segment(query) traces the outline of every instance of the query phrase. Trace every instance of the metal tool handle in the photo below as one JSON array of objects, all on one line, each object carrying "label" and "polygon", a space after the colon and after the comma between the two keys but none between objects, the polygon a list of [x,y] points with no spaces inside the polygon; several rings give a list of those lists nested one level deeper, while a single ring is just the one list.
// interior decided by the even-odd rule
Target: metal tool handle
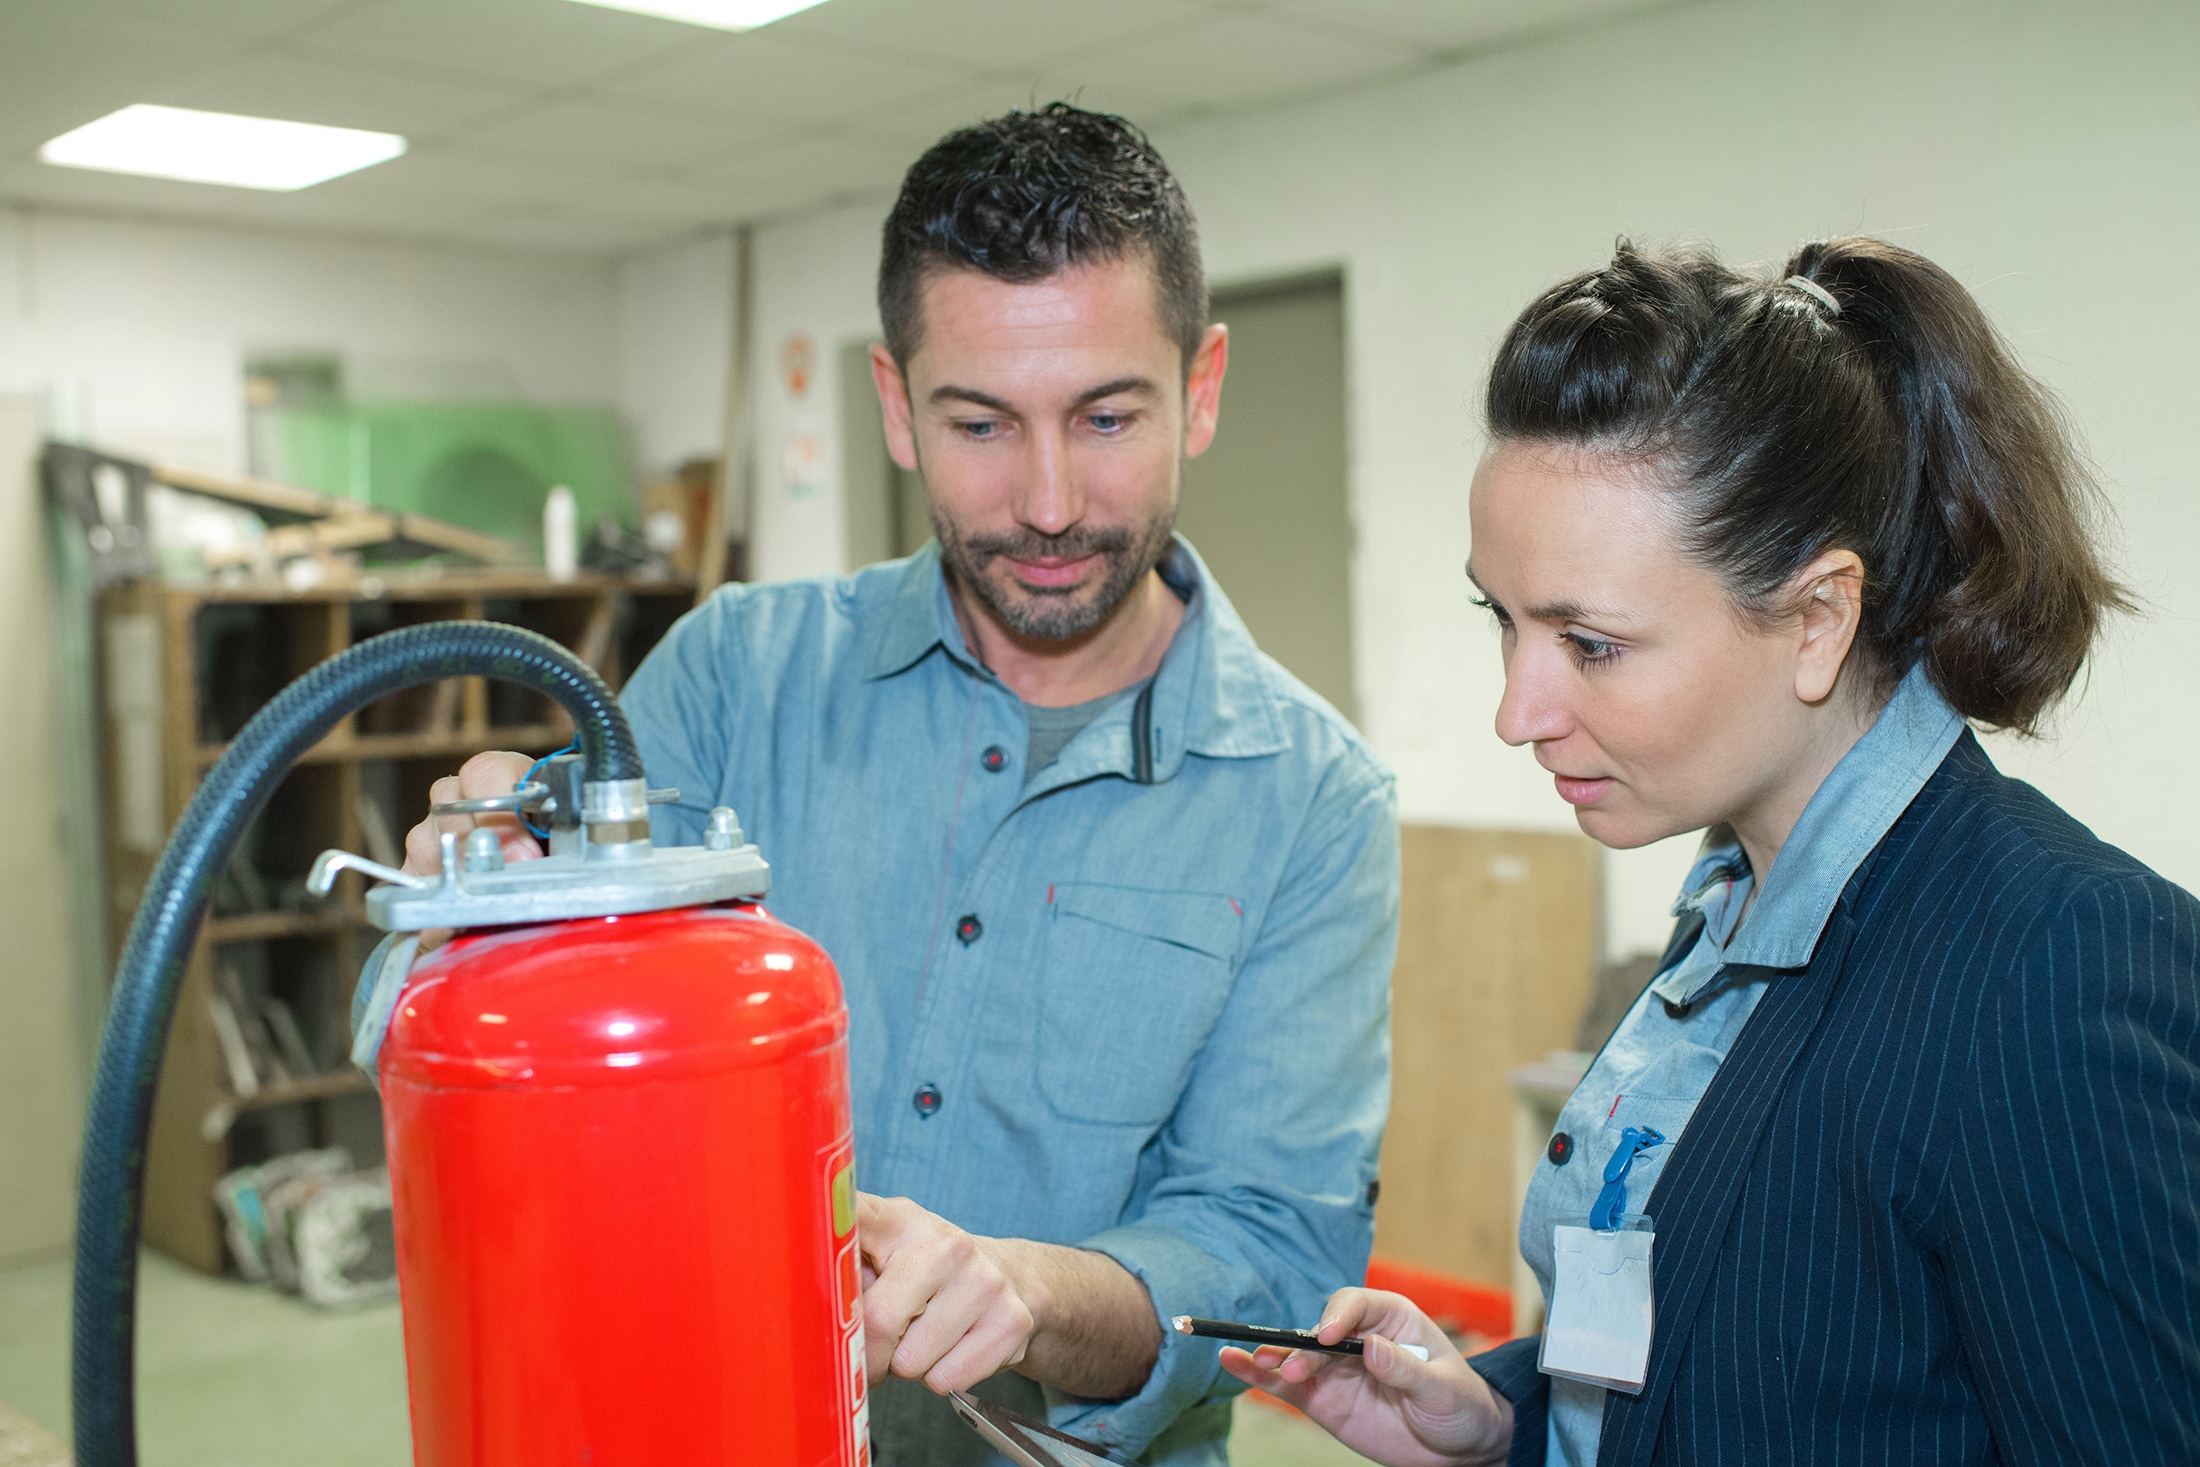
[{"label": "metal tool handle", "polygon": [[380,881],[418,890],[431,890],[438,884],[434,879],[414,875],[339,849],[323,851],[313,864],[307,879],[307,889],[312,895],[326,897],[333,888],[336,879],[343,870],[355,870]]}]

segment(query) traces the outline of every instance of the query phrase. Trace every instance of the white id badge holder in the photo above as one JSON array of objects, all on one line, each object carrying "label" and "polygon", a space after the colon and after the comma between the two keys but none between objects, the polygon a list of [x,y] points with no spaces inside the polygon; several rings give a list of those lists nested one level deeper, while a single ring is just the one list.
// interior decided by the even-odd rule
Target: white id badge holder
[{"label": "white id badge holder", "polygon": [[1655,1228],[1647,1214],[1622,1215],[1616,1229],[1593,1229],[1587,1217],[1566,1219],[1555,1225],[1553,1291],[1539,1362],[1541,1371],[1632,1395],[1643,1390],[1653,1327],[1651,1252]]}]

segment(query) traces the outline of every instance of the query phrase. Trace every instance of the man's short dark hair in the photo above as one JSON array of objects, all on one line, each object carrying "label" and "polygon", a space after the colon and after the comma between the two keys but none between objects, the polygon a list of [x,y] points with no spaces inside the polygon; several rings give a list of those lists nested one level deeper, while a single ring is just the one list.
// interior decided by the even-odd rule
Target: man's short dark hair
[{"label": "man's short dark hair", "polygon": [[1187,373],[1207,323],[1208,298],[1193,214],[1176,180],[1141,130],[1122,118],[1055,102],[1031,112],[1016,111],[947,135],[911,166],[884,229],[877,299],[887,347],[904,366],[921,343],[920,288],[929,273],[968,268],[1012,284],[1040,281],[1066,268],[1145,255],[1155,268],[1159,323],[1179,345]]}]

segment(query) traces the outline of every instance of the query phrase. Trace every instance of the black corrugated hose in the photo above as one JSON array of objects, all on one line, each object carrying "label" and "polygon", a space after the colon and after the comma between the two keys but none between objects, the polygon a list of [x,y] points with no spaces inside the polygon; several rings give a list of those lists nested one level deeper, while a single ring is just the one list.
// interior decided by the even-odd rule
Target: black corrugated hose
[{"label": "black corrugated hose", "polygon": [[75,1246],[73,1384],[75,1454],[81,1467],[135,1467],[134,1315],[145,1149],[158,1074],[180,984],[211,887],[227,864],[237,841],[292,764],[345,716],[392,692],[455,676],[482,676],[527,686],[558,700],[575,722],[588,781],[637,779],[644,773],[628,724],[607,687],[588,666],[552,640],[517,627],[485,622],[443,622],[406,628],[372,638],[328,660],[285,689],[246,725],[203,781],[165,848],[132,924],[106,1015],[84,1137]]}]

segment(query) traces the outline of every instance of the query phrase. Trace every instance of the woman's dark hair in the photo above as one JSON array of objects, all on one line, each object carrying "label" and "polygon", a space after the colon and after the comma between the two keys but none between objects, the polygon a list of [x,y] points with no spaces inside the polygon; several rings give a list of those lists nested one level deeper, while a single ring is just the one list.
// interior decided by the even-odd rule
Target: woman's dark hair
[{"label": "woman's dark hair", "polygon": [[1640,250],[1622,239],[1610,265],[1552,287],[1516,320],[1496,357],[1485,404],[1492,439],[1560,444],[1615,454],[1649,467],[1674,498],[1683,550],[1722,577],[1739,609],[1765,621],[1791,613],[1792,578],[1826,550],[1849,548],[1866,567],[1857,669],[1881,698],[1918,662],[1958,712],[1983,724],[2031,732],[2079,674],[2104,615],[2131,605],[2092,543],[2100,494],[2051,394],[2019,366],[1967,290],[1916,252],[1854,236],[1806,244],[1770,281],[1738,273],[1701,249]]},{"label": "woman's dark hair", "polygon": [[1145,255],[1154,267],[1160,325],[1179,344],[1186,372],[1207,324],[1208,299],[1194,217],[1180,187],[1143,132],[1123,118],[1055,102],[1031,112],[1018,111],[947,135],[912,165],[885,225],[877,299],[887,347],[905,365],[921,337],[919,290],[929,271],[970,268],[1013,284],[1042,280],[1068,267]]}]

